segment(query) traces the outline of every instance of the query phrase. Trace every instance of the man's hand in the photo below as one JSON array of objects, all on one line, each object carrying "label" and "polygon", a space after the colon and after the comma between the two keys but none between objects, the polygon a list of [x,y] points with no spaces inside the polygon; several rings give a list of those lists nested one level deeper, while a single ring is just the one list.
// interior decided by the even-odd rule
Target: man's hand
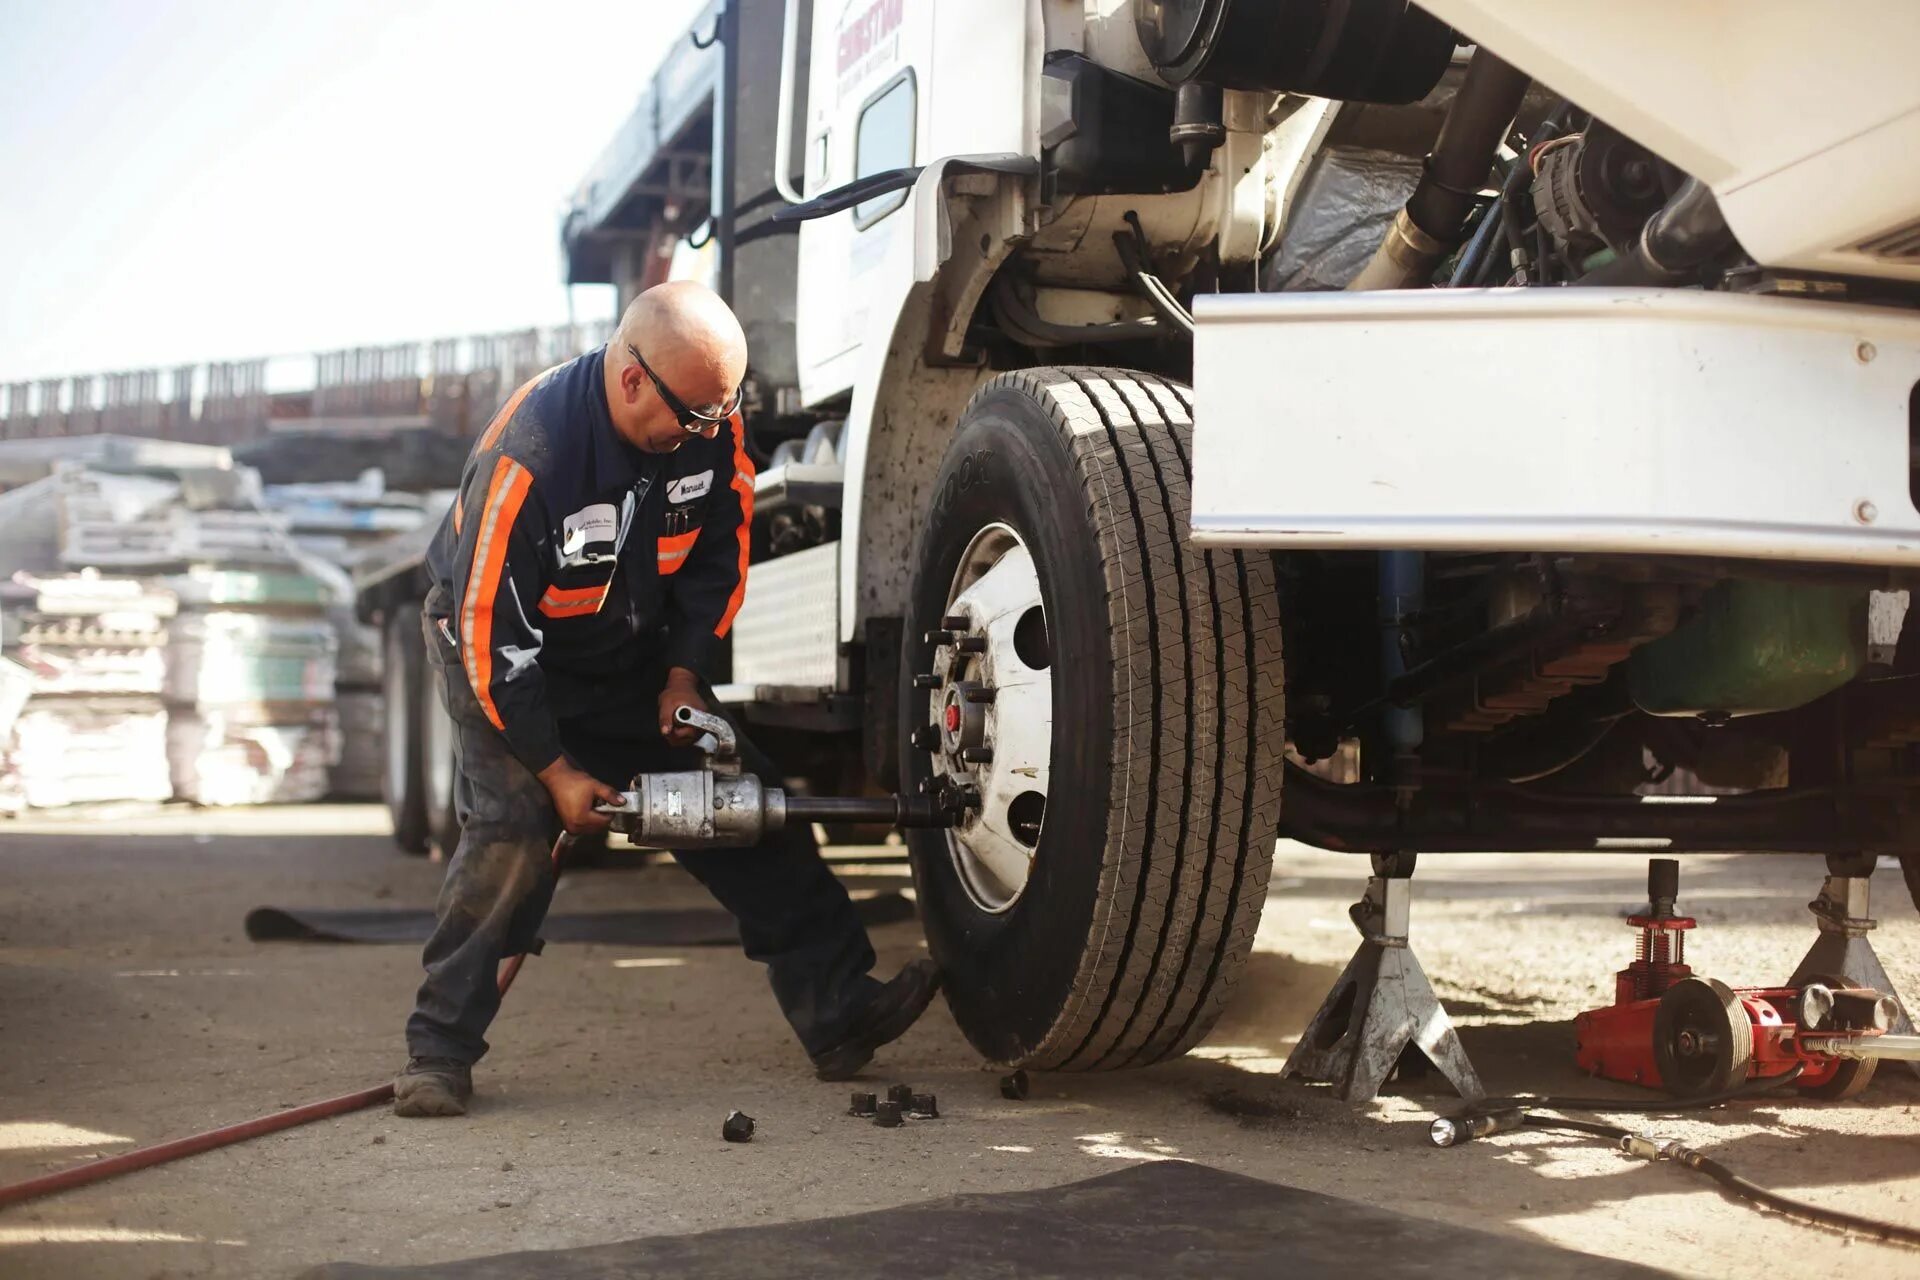
[{"label": "man's hand", "polygon": [[694,727],[677,723],[674,716],[679,707],[688,706],[703,713],[709,710],[699,692],[698,677],[690,669],[676,667],[669,670],[663,690],[657,703],[661,734],[672,746],[691,747],[699,738],[701,731]]},{"label": "man's hand", "polygon": [[610,822],[610,816],[594,811],[595,803],[619,804],[623,793],[572,765],[563,754],[537,775],[550,794],[556,811],[566,831],[577,834],[606,830]]}]

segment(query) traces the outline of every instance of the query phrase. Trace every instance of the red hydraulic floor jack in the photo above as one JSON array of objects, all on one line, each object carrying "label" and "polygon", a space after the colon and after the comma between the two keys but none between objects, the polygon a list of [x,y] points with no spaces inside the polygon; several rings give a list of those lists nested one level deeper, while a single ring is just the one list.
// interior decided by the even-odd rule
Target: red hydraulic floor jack
[{"label": "red hydraulic floor jack", "polygon": [[[1634,961],[1616,975],[1615,1004],[1578,1015],[1576,1061],[1591,1073],[1615,1080],[1663,1089],[1680,1097],[1697,1098],[1737,1091],[1748,1083],[1785,1076],[1798,1069],[1795,1084],[1800,1093],[1820,1098],[1848,1098],[1866,1088],[1880,1059],[1920,1059],[1920,1036],[1897,1033],[1910,1027],[1893,995],[1835,972],[1797,973],[1792,986],[1735,990],[1716,980],[1694,976],[1685,959],[1685,937],[1697,922],[1676,912],[1678,862],[1657,858],[1648,864],[1649,907],[1628,921],[1640,933]],[[1835,874],[1815,907],[1815,914],[1844,878]],[[1872,921],[1855,922],[1861,944]]]}]

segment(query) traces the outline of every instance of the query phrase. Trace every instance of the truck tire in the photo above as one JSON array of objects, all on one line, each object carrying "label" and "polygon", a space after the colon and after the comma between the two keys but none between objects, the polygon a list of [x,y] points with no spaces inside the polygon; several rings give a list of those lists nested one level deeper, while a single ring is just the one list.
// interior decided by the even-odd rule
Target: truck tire
[{"label": "truck tire", "polygon": [[950,1008],[973,1046],[996,1064],[1063,1070],[1097,1070],[1149,1064],[1182,1055],[1209,1031],[1242,973],[1264,899],[1278,825],[1284,728],[1281,640],[1270,558],[1189,546],[1191,401],[1187,388],[1150,375],[1098,368],[1041,368],[1002,375],[980,389],[964,413],[940,469],[918,545],[903,660],[902,778],[909,791],[932,777],[979,790],[979,806],[959,828],[910,833],[914,879],[931,953],[944,970]]},{"label": "truck tire", "polygon": [[454,797],[457,768],[453,724],[435,680],[427,679],[421,683],[419,716],[422,728],[422,771],[423,810],[426,816],[429,843],[438,850],[443,858],[451,859],[457,845],[460,828]]},{"label": "truck tire", "polygon": [[382,686],[384,707],[382,793],[390,817],[395,843],[405,853],[422,854],[428,851],[429,824],[423,767],[422,691],[428,684],[424,677],[426,662],[419,607],[411,602],[390,611],[384,622]]}]

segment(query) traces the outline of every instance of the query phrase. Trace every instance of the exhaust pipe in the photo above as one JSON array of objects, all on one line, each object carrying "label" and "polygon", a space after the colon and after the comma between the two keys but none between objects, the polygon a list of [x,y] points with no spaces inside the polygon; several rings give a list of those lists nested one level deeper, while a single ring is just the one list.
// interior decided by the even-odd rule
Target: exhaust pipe
[{"label": "exhaust pipe", "polygon": [[1432,151],[1426,156],[1423,175],[1403,209],[1396,216],[1375,255],[1347,287],[1351,290],[1407,288],[1427,284],[1438,262],[1460,243],[1462,228],[1489,173],[1495,152],[1510,128],[1531,79],[1483,47],[1475,51]]}]

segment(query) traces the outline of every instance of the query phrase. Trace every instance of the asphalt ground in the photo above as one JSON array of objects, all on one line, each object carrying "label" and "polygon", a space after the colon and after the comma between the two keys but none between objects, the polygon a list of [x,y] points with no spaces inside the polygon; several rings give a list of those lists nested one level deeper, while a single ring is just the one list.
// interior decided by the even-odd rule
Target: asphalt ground
[{"label": "asphalt ground", "polygon": [[[864,1088],[899,1080],[938,1094],[944,1118],[884,1131],[844,1115],[851,1086],[814,1082],[753,965],[729,949],[555,945],[528,964],[495,1028],[474,1114],[460,1121],[400,1121],[380,1110],[325,1122],[0,1212],[0,1276],[286,1276],[323,1261],[410,1263],[849,1214],[956,1194],[1052,1187],[1144,1160],[1182,1159],[1401,1211],[1701,1276],[1757,1276],[1843,1268],[1854,1277],[1920,1275],[1920,1254],[1834,1236],[1741,1207],[1681,1168],[1647,1165],[1587,1139],[1528,1131],[1442,1152],[1423,1139],[1445,1087],[1417,1080],[1358,1107],[1277,1071],[1357,940],[1344,912],[1365,879],[1364,861],[1283,844],[1247,982],[1221,1026],[1189,1059],[1147,1070],[1097,1076],[1036,1076],[1027,1102],[1008,1102],[940,1005],[878,1061]],[[326,807],[226,812],[179,810],[0,825],[0,1181],[11,1181],[387,1079],[402,1062],[401,1027],[419,974],[414,947],[249,943],[241,923],[251,906],[428,906],[440,868],[393,851],[377,808]],[[1414,908],[1414,946],[1493,1091],[1598,1092],[1572,1064],[1572,1016],[1612,998],[1612,975],[1632,954],[1624,911],[1644,898],[1644,862],[1622,854],[1425,858]],[[1831,1206],[1920,1226],[1920,1080],[1889,1068],[1857,1102],[1819,1103],[1784,1096],[1695,1117],[1624,1118],[1622,1122],[1687,1141],[1765,1185]],[[1681,904],[1702,922],[1688,953],[1696,969],[1737,985],[1783,981],[1815,935],[1805,906],[1822,876],[1817,859],[1729,855],[1686,860]],[[557,911],[700,905],[703,893],[671,865],[583,869],[562,882]],[[1891,870],[1877,875],[1878,950],[1895,980],[1920,993],[1920,920]],[[875,931],[884,971],[923,953],[916,923]],[[849,863],[842,870],[856,894],[904,887],[904,867]],[[722,1143],[720,1122],[735,1107],[759,1121],[752,1145]]]}]

